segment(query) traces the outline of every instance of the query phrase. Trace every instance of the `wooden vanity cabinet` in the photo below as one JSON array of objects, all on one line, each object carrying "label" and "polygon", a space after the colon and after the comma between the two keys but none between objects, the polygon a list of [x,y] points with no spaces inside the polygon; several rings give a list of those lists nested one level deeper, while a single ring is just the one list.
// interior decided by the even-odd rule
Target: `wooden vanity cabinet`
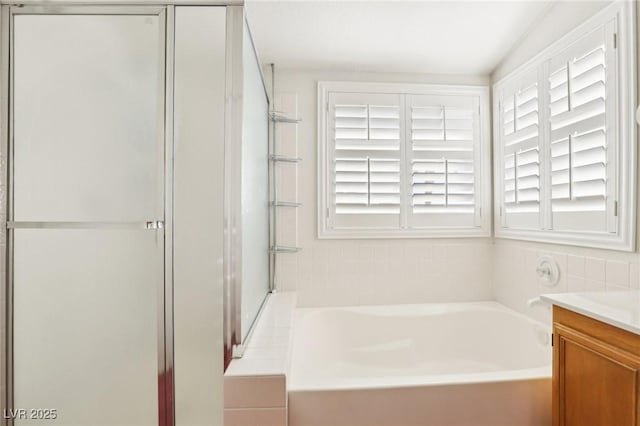
[{"label": "wooden vanity cabinet", "polygon": [[630,332],[560,307],[553,306],[553,338],[554,342],[553,355],[553,426],[640,426],[640,401],[638,392],[640,363],[640,336]]}]

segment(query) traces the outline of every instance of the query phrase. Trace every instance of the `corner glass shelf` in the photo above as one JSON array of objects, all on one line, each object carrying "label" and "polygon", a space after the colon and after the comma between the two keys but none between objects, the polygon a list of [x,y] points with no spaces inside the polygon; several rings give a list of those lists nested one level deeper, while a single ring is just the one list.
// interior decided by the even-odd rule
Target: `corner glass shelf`
[{"label": "corner glass shelf", "polygon": [[283,246],[272,246],[269,250],[273,253],[296,253],[302,250],[298,247]]},{"label": "corner glass shelf", "polygon": [[302,161],[302,159],[298,157],[294,157],[282,155],[271,155],[270,157],[271,161],[278,162],[297,163],[301,161]]},{"label": "corner glass shelf", "polygon": [[275,207],[289,207],[296,208],[302,206],[302,203],[295,202],[279,201],[273,201],[272,200],[271,205]]},{"label": "corner glass shelf", "polygon": [[300,118],[290,117],[285,114],[286,113],[279,112],[275,112],[275,111],[270,114],[270,116],[271,120],[275,122],[286,123],[298,123],[302,121]]}]

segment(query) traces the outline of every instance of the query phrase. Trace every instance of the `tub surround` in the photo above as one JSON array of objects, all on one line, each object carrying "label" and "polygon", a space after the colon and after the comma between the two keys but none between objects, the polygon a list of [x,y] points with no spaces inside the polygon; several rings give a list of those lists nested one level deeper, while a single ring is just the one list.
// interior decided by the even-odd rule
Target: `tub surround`
[{"label": "tub surround", "polygon": [[566,309],[597,320],[618,328],[640,335],[640,290],[634,290],[632,291],[598,292],[586,292],[555,294],[546,294],[541,296],[542,300],[552,305],[559,306]]},{"label": "tub surround", "polygon": [[232,360],[224,375],[224,426],[245,426],[249,425],[272,426],[287,426],[287,370],[289,363],[293,313],[296,305],[296,295],[292,292],[283,292],[270,295],[244,350],[243,358]]},{"label": "tub surround", "polygon": [[[640,289],[640,270],[638,253],[628,253],[597,249],[592,249],[501,239],[496,239],[494,244],[493,285],[493,298],[500,303],[550,325],[551,317],[549,310],[540,307],[532,308],[527,305],[527,301],[542,294],[631,291]],[[550,287],[545,284],[536,273],[537,260],[544,255],[553,257],[559,266],[560,277],[557,285]]]}]

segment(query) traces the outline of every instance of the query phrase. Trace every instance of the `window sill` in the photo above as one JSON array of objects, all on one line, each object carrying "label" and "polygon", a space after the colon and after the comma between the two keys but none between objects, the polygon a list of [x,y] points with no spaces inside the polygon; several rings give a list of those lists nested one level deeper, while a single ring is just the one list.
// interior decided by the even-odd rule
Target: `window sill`
[{"label": "window sill", "polygon": [[462,228],[458,229],[452,228],[441,228],[437,229],[392,229],[388,230],[374,229],[330,229],[318,231],[318,239],[414,239],[437,238],[484,238],[491,237],[491,230],[480,228]]},{"label": "window sill", "polygon": [[530,230],[518,230],[501,228],[497,228],[495,234],[496,238],[542,243],[592,248],[630,252],[635,252],[635,237],[625,238],[617,234],[591,234],[583,232],[577,233],[552,231]]}]

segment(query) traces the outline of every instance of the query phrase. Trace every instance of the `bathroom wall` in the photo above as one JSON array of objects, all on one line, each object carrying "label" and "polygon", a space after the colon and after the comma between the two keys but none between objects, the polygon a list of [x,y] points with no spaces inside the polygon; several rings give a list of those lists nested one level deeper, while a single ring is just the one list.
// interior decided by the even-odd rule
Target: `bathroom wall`
[{"label": "bathroom wall", "polygon": [[530,30],[519,40],[514,44],[514,48],[507,54],[492,73],[491,80],[495,82],[534,56],[542,50],[585,21],[612,1],[577,1],[557,1],[549,9],[546,14],[541,15],[537,21],[533,23]]},{"label": "bathroom wall", "polygon": [[[496,300],[510,307],[546,322],[550,321],[549,312],[542,308],[527,308],[527,300],[540,294],[555,292],[620,290],[639,287],[639,267],[640,257],[637,252],[627,253],[608,250],[590,249],[552,244],[543,244],[503,239],[496,239],[493,257],[494,268],[493,293]],[[492,82],[498,80],[610,3],[611,2],[557,2],[507,57],[502,62],[492,75]],[[552,255],[560,266],[560,283],[552,288],[546,287],[539,281],[535,272],[535,260],[542,254]]]},{"label": "bathroom wall", "polygon": [[[317,235],[316,200],[317,194],[317,82],[322,80],[337,81],[353,81],[446,83],[488,85],[489,77],[437,76],[406,74],[375,74],[371,73],[276,69],[276,109],[300,116],[303,120],[299,125],[278,124],[276,140],[281,153],[300,156],[303,161],[297,165],[279,165],[280,199],[287,201],[299,201],[304,205],[297,209],[279,209],[278,242],[283,245],[297,245],[303,249],[298,254],[279,254],[276,281],[279,290],[298,290],[298,306],[316,306],[486,300],[492,298],[492,240],[487,238],[476,239],[344,240],[318,240]],[[270,81],[268,69],[265,78]]]},{"label": "bathroom wall", "polygon": [[[526,307],[527,300],[543,293],[588,290],[613,290],[640,287],[640,254],[501,239],[340,240],[318,240],[317,235],[316,203],[317,167],[317,81],[328,80],[380,81],[469,84],[489,84],[488,78],[483,76],[441,76],[277,69],[276,78],[276,108],[299,115],[303,120],[298,126],[279,125],[277,138],[281,152],[302,157],[300,165],[281,168],[281,199],[303,202],[303,206],[295,210],[281,210],[278,236],[281,244],[299,246],[303,250],[296,254],[280,255],[277,267],[277,287],[281,290],[298,290],[298,306],[314,306],[480,300],[493,298],[521,312],[547,322],[551,320],[548,310]],[[495,82],[611,2],[586,1],[582,2],[557,2],[548,11],[516,45],[493,72],[489,81]],[[554,288],[544,287],[535,274],[535,260],[542,254],[554,255],[560,266],[560,283]]]}]

